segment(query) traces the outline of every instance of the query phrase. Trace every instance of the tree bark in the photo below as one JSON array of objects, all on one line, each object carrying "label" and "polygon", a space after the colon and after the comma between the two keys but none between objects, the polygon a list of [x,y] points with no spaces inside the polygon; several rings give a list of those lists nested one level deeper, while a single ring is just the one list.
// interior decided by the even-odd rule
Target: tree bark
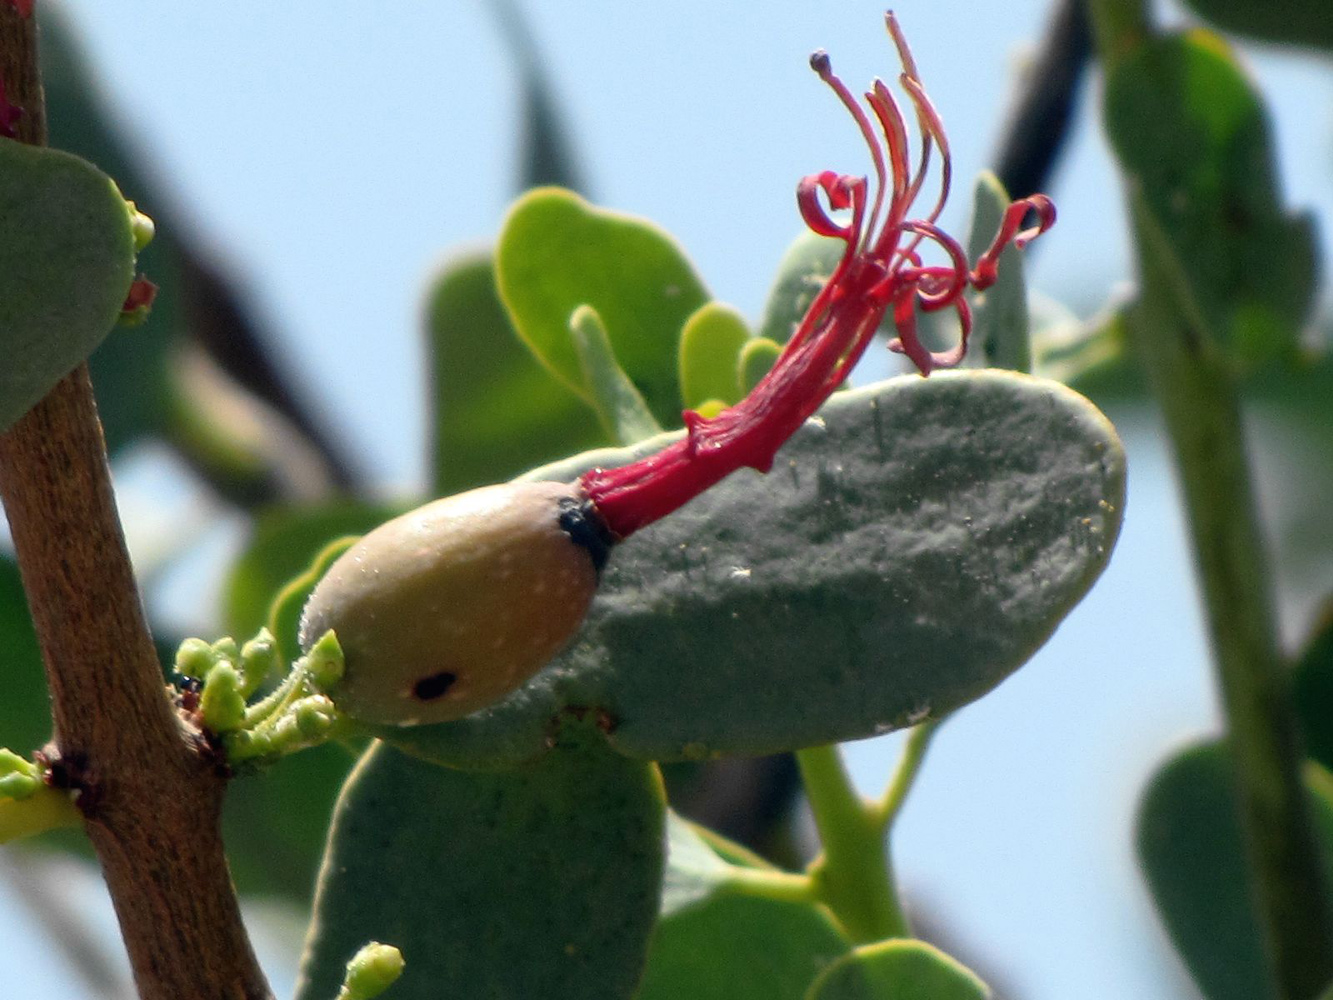
[{"label": "tree bark", "polygon": [[[50,686],[55,730],[48,753],[56,780],[74,789],[113,900],[141,996],[147,1000],[268,1000],[272,996],[245,934],[222,847],[218,819],[226,778],[200,740],[176,715],[166,693],[118,519],[101,430],[86,366],[80,366],[0,438],[0,495],[10,527]],[[46,134],[34,19],[22,16],[10,0],[0,0],[0,76],[10,103],[22,108],[18,141],[44,145]]]}]

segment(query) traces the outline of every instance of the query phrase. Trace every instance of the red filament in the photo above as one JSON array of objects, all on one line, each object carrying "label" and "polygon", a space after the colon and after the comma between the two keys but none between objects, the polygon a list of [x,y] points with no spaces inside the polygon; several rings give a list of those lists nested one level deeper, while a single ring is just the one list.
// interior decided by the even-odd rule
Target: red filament
[{"label": "red filament", "polygon": [[[1010,242],[1020,248],[1054,224],[1055,206],[1044,194],[1013,201],[992,244],[971,269],[961,244],[934,224],[947,200],[951,179],[951,157],[941,118],[926,95],[908,46],[891,12],[885,17],[902,66],[899,82],[914,111],[920,146],[915,172],[911,167],[907,123],[888,87],[877,78],[865,98],[874,122],[832,70],[828,54],[816,51],[810,64],[852,115],[869,148],[877,179],[868,213],[868,179],[827,171],[804,178],[797,187],[797,204],[803,220],[815,234],[844,240],[846,250],[770,371],[743,400],[709,420],[692,411],[685,412],[686,438],[621,469],[594,469],[581,478],[579,486],[617,538],[622,538],[672,512],[741,466],[767,473],[779,448],[846,379],[888,314],[897,332],[888,347],[907,356],[923,374],[962,362],[971,328],[971,312],[964,295],[968,288],[985,289],[996,280],[998,256]],[[949,351],[930,352],[918,338],[916,313],[954,308],[961,328],[960,342]],[[908,213],[919,195],[936,146],[941,158],[939,194],[925,219],[908,219]],[[932,243],[946,260],[927,265],[920,250]],[[845,223],[831,217],[828,210],[851,213]],[[1036,225],[1021,229],[1029,212],[1036,215]]]}]

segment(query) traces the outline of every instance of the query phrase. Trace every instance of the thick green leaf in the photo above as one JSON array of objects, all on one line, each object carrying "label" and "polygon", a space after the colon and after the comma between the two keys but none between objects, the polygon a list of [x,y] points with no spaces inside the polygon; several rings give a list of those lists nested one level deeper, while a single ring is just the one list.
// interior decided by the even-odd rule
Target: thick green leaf
[{"label": "thick green leaf", "polygon": [[432,375],[429,397],[432,408],[432,463],[435,493],[442,496],[510,478],[526,469],[579,451],[612,443],[585,402],[546,369],[517,337],[497,293],[491,254],[484,251],[458,257],[446,265],[435,281],[429,298],[427,335]]},{"label": "thick green leaf", "polygon": [[1187,4],[1199,15],[1225,30],[1267,41],[1333,49],[1333,8],[1324,0],[1186,0]]},{"label": "thick green leaf", "polygon": [[733,883],[734,866],[723,860],[686,821],[671,813],[668,820],[668,866],[663,890],[661,915],[653,936],[646,973],[637,1000],[801,1000],[816,974],[850,950],[850,944],[823,907],[811,903],[770,899],[750,894]]},{"label": "thick green leaf", "polygon": [[[551,720],[573,711],[600,711],[618,750],[654,761],[771,752],[858,738],[942,714],[983,694],[1028,659],[1090,586],[1105,564],[1121,521],[1124,457],[1112,427],[1087,401],[1059,385],[1016,374],[991,370],[897,379],[837,396],[786,445],[768,478],[744,470],[616,548],[587,621],[573,646],[506,700],[459,722],[379,733],[419,753],[465,765],[532,758],[541,754]],[[619,464],[663,446],[665,436],[629,450],[591,453],[533,472],[532,478],[569,481],[591,466]]]},{"label": "thick green leaf", "polygon": [[336,797],[355,759],[353,752],[339,744],[328,744],[290,756],[257,774],[240,776],[230,784],[224,803],[223,830],[231,873],[239,891],[249,895],[285,897],[303,906],[310,903]]},{"label": "thick green leaf", "polygon": [[[352,752],[336,743],[304,752],[257,774],[243,776],[233,784],[225,801],[223,827],[235,880],[241,892],[260,895],[282,895],[303,904],[310,899],[334,801],[353,762]],[[306,571],[324,546],[341,536],[362,534],[398,513],[398,509],[349,500],[315,506],[269,509],[256,519],[248,545],[231,568],[224,590],[226,631],[242,642],[266,625],[273,600],[288,582]],[[300,600],[286,607],[278,631],[279,643],[289,660],[300,652],[296,639]]]},{"label": "thick green leaf", "polygon": [[811,988],[806,1000],[989,1000],[991,992],[981,980],[963,965],[933,946],[921,941],[904,939],[888,941],[862,946],[829,968]]},{"label": "thick green leaf", "polygon": [[806,231],[795,239],[779,262],[776,279],[769,293],[759,327],[758,336],[783,344],[789,339],[816,295],[833,272],[846,249],[842,240],[822,236]]},{"label": "thick green leaf", "polygon": [[[1026,286],[1023,271],[1023,254],[1010,243],[1000,254],[998,276],[994,285],[973,299],[973,343],[979,348],[984,365],[1027,372],[1032,368]],[[967,246],[968,258],[974,262],[989,247],[999,229],[1011,199],[996,176],[987,170],[979,175],[974,190],[974,205]]]},{"label": "thick green leaf", "polygon": [[[224,586],[224,622],[227,632],[241,642],[252,636],[267,623],[273,600],[287,583],[308,569],[312,561],[327,544],[342,536],[363,534],[401,512],[399,508],[348,499],[312,506],[271,509],[256,517],[247,546],[233,565]],[[290,658],[299,655],[294,621],[288,621],[279,638],[284,640],[283,653]],[[299,602],[291,611],[293,618],[299,611]]]},{"label": "thick green leaf", "polygon": [[[1222,743],[1211,742],[1188,748],[1161,766],[1148,787],[1138,815],[1137,850],[1157,908],[1175,945],[1207,1000],[1260,1000],[1273,995],[1247,879],[1244,848],[1229,752]],[[1326,864],[1333,860],[1333,800],[1323,791],[1327,778],[1310,786],[1315,823],[1326,849]]]},{"label": "thick green leaf", "polygon": [[345,961],[368,940],[399,946],[408,964],[393,993],[395,1000],[534,998],[548,1000],[632,997],[640,977],[662,882],[664,801],[654,768],[607,752],[595,732],[585,747],[556,749],[537,764],[497,773],[458,772],[409,758],[380,743],[358,764],[339,801],[317,893],[315,916],[302,965],[297,1000],[327,1000],[336,993]]},{"label": "thick green leaf", "polygon": [[85,160],[63,152],[0,139],[0,358],[0,432],[6,429],[92,352],[116,323],[134,274],[135,252],[130,210],[112,180]]},{"label": "thick green leaf", "polygon": [[1294,701],[1302,724],[1306,753],[1324,767],[1333,770],[1333,601],[1326,605],[1319,623],[1297,662],[1294,678]]},{"label": "thick green leaf", "polygon": [[743,316],[732,307],[714,302],[705,305],[688,319],[682,332],[679,349],[680,384],[684,405],[687,409],[694,409],[711,400],[719,400],[728,405],[738,402],[747,390],[741,387],[737,376],[740,354],[751,337]]},{"label": "thick green leaf", "polygon": [[752,339],[745,344],[738,358],[737,375],[739,386],[743,394],[748,394],[771,369],[780,356],[782,349],[778,343],[765,337],[758,337]]},{"label": "thick green leaf", "polygon": [[1108,134],[1144,210],[1150,213],[1182,266],[1188,295],[1209,327],[1234,356],[1249,363],[1294,355],[1313,296],[1316,254],[1311,218],[1286,215],[1277,190],[1270,128],[1263,104],[1222,40],[1200,30],[1146,41],[1113,68],[1106,87],[1105,117]]},{"label": "thick green leaf", "polygon": [[587,305],[576,308],[570,319],[570,333],[595,412],[608,435],[619,444],[629,445],[661,433],[662,429],[648,410],[644,399],[619,365],[602,322],[595,309]]},{"label": "thick green leaf", "polygon": [[576,307],[591,304],[603,320],[619,363],[642,393],[660,425],[677,426],[682,407],[677,377],[677,346],[684,321],[707,300],[707,293],[681,249],[669,235],[648,221],[594,207],[570,191],[544,187],[519,198],[506,218],[497,251],[496,268],[500,295],[520,336],[552,371],[583,396],[589,395],[568,330],[568,320]]},{"label": "thick green leaf", "polygon": [[0,692],[0,747],[7,747],[24,756],[45,743],[51,736],[51,715],[40,650],[31,621],[17,564],[0,556]]}]

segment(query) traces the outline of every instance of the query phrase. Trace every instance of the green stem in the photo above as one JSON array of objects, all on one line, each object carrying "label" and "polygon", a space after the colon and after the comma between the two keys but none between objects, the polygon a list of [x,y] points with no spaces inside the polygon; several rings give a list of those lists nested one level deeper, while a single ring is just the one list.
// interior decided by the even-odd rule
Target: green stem
[{"label": "green stem", "polygon": [[883,835],[878,808],[867,803],[855,792],[836,745],[799,750],[796,755],[823,849],[809,870],[819,897],[827,905],[856,943],[867,943],[888,938],[911,936],[911,930],[900,903]]},{"label": "green stem", "polygon": [[[1188,518],[1194,558],[1203,589],[1208,624],[1234,764],[1250,877],[1272,970],[1283,1000],[1309,1000],[1333,978],[1333,930],[1321,858],[1300,776],[1302,754],[1289,689],[1289,674],[1278,648],[1271,604],[1271,585],[1249,478],[1239,404],[1231,370],[1201,329],[1180,311],[1145,301],[1130,325],[1136,348],[1146,365],[1169,431]],[[1139,238],[1153,238],[1143,230],[1151,224],[1139,211]]]},{"label": "green stem", "polygon": [[[1272,607],[1272,587],[1249,475],[1238,393],[1231,364],[1201,310],[1172,242],[1129,178],[1128,191],[1140,268],[1141,298],[1129,320],[1130,334],[1164,417],[1174,451],[1224,707],[1245,841],[1247,869],[1272,977],[1280,1000],[1310,1000],[1333,979],[1333,922],[1322,861],[1300,775],[1302,755],[1289,690],[1289,675],[1279,650]],[[1111,68],[1152,33],[1142,0],[1088,0],[1104,66]]]},{"label": "green stem", "polygon": [[815,880],[808,874],[746,868],[735,866],[726,883],[746,895],[784,902],[807,903],[820,900]]},{"label": "green stem", "polygon": [[941,717],[920,724],[910,731],[904,751],[892,780],[882,799],[874,806],[873,811],[882,830],[882,836],[887,837],[919,773],[931,740],[944,720]]},{"label": "green stem", "polygon": [[[1200,578],[1233,759],[1251,887],[1272,977],[1280,1000],[1310,1000],[1333,978],[1333,926],[1321,856],[1300,777],[1302,755],[1289,690],[1289,675],[1278,647],[1272,607],[1272,585],[1250,481],[1238,393],[1231,364],[1201,309],[1171,241],[1130,178],[1127,186],[1139,260],[1141,298],[1129,319],[1130,334],[1168,428],[1184,499],[1196,568]],[[1152,32],[1140,0],[1088,0],[1104,65],[1111,69]]]}]

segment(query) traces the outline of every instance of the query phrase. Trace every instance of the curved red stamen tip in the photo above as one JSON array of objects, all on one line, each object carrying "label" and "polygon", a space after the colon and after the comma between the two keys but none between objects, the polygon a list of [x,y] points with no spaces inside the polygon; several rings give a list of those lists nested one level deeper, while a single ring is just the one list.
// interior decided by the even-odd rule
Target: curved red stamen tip
[{"label": "curved red stamen tip", "polygon": [[[864,206],[866,183],[865,179],[825,171],[819,174],[807,176],[798,184],[797,194],[798,208],[807,226],[819,235],[855,242],[859,237],[862,210]],[[848,225],[841,225],[830,218],[820,203],[818,193],[822,189],[832,210],[853,209],[853,219]]]},{"label": "curved red stamen tip", "polygon": [[[1013,202],[1008,206],[996,235],[990,246],[978,259],[970,277],[971,284],[980,291],[993,284],[998,279],[998,258],[1010,241],[1019,249],[1023,248],[1033,239],[1045,232],[1054,224],[1056,216],[1055,206],[1048,196],[1037,194]],[[1035,212],[1038,217],[1037,225],[1019,230],[1029,212]]]},{"label": "curved red stamen tip", "polygon": [[818,74],[823,77],[831,72],[831,60],[827,52],[822,49],[818,49],[811,54],[809,62],[812,69]]}]

